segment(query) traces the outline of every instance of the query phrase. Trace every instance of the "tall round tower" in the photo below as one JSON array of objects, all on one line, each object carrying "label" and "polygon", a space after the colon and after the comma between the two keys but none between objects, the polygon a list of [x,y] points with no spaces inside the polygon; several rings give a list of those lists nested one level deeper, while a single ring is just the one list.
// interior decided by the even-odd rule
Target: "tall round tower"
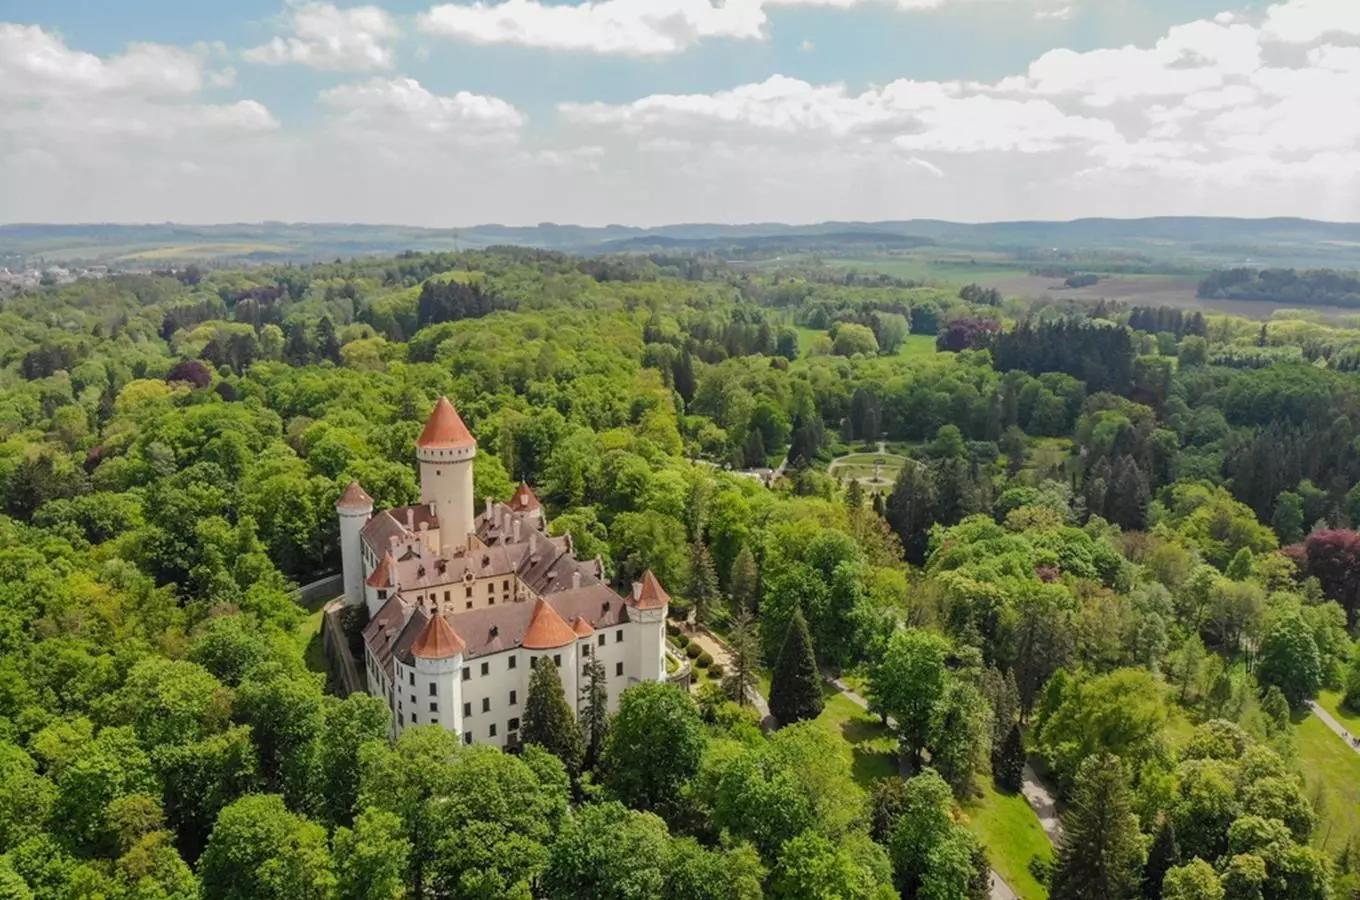
[{"label": "tall round tower", "polygon": [[467,546],[469,534],[475,530],[473,464],[476,453],[476,441],[447,397],[441,396],[416,443],[416,454],[420,467],[421,503],[432,504],[439,522],[441,553],[446,554]]},{"label": "tall round tower", "polygon": [[357,482],[351,482],[335,505],[338,517],[342,557],[342,566],[346,605],[359,605],[365,602],[365,569],[362,548],[362,529],[373,513],[374,501]]}]

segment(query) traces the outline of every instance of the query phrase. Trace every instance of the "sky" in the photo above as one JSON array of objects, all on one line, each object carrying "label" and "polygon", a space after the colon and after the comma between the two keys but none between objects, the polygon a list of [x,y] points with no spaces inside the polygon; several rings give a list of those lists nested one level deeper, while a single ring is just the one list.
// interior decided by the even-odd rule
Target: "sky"
[{"label": "sky", "polygon": [[1287,216],[1360,220],[1360,0],[384,0],[359,4],[313,0],[0,0],[0,222],[357,222],[459,227],[491,222],[655,225],[682,222],[805,222],[923,218],[983,221],[1170,215]]}]

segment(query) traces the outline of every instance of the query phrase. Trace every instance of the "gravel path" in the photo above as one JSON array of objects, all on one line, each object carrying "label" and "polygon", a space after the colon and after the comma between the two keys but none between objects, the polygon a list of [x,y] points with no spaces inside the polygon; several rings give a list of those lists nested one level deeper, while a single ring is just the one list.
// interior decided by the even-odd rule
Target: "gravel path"
[{"label": "gravel path", "polygon": [[[692,643],[696,643],[703,651],[707,652],[712,656],[714,663],[722,666],[725,672],[729,673],[733,671],[730,654],[725,644],[717,640],[705,631],[695,630],[688,635]],[[759,713],[763,722],[771,717],[767,701],[754,686],[748,688],[748,700]],[[696,686],[700,683],[697,677],[692,682]]]},{"label": "gravel path", "polygon": [[1044,830],[1055,847],[1061,843],[1063,830],[1057,807],[1056,800],[1048,788],[1039,778],[1032,766],[1027,762],[1023,770],[1022,793],[1026,800],[1037,815]]}]

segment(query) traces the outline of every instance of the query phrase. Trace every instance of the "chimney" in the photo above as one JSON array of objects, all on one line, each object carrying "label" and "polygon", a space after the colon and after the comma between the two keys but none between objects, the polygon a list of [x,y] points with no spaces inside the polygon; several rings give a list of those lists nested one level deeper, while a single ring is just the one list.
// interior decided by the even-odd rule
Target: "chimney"
[{"label": "chimney", "polygon": [[408,531],[413,531],[415,527],[414,520],[414,509],[411,507],[407,507],[406,511],[407,527]]},{"label": "chimney", "polygon": [[434,501],[427,504],[429,515],[436,516],[436,505]]},{"label": "chimney", "polygon": [[492,498],[489,496],[485,498],[485,517],[489,522],[492,518],[493,512],[493,503]]},{"label": "chimney", "polygon": [[575,569],[572,574],[572,589],[578,589],[581,587],[581,573],[579,569]]},{"label": "chimney", "polygon": [[512,524],[513,543],[519,543],[521,536],[521,522],[517,519],[515,519]]}]

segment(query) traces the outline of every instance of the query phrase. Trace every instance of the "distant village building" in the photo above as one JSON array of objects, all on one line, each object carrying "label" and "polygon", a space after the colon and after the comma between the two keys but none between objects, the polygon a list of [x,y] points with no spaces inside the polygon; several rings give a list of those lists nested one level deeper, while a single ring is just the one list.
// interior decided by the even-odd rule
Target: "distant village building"
[{"label": "distant village building", "polygon": [[530,488],[522,483],[507,504],[487,499],[477,512],[472,478],[477,442],[447,398],[440,399],[415,445],[420,469],[421,503],[374,513],[374,501],[357,482],[351,483],[337,503],[346,603],[366,606],[371,619],[364,632],[364,664],[369,693],[387,700],[394,735],[413,725],[436,724],[462,736],[463,742],[515,746],[533,665],[542,656],[557,664],[568,704],[579,713],[586,662],[597,657],[604,666],[611,710],[617,708],[619,694],[634,683],[666,679],[664,622],[670,598],[650,571],[622,598],[605,583],[602,560],[580,561],[574,557],[570,536],[548,537],[544,510]]}]

